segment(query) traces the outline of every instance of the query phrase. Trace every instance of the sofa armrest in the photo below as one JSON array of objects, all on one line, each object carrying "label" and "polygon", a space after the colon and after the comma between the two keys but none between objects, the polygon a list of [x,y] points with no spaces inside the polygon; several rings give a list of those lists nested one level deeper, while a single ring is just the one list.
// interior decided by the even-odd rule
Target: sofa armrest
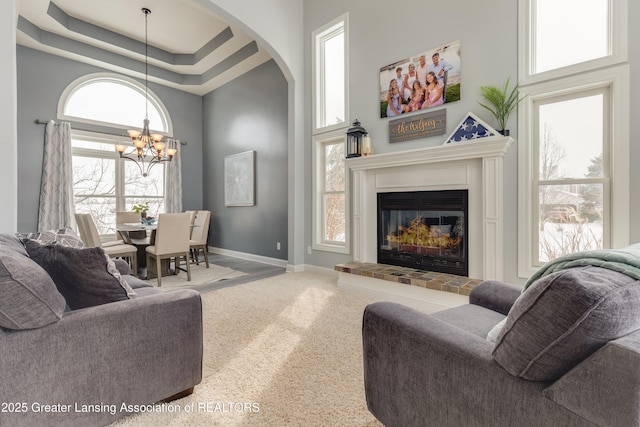
[{"label": "sofa armrest", "polygon": [[97,404],[116,405],[116,412],[104,411],[97,413],[74,412],[53,414],[49,413],[5,414],[7,425],[105,425],[129,413],[120,411],[121,403],[145,405],[160,401],[192,387],[201,381],[203,337],[201,297],[195,290],[175,290],[68,312],[60,321],[39,329],[18,331],[4,331],[0,336],[1,383],[10,386],[0,387],[0,402],[25,402],[29,406],[40,403],[67,405]]},{"label": "sofa armrest", "polygon": [[597,425],[605,425],[614,427],[633,426],[640,426],[640,369],[640,330],[618,339],[609,342],[560,378],[543,392],[546,397],[591,421]]},{"label": "sofa armrest", "polygon": [[492,359],[493,344],[483,338],[428,315],[399,304],[388,302],[377,302],[366,307],[362,325],[365,393],[368,409],[386,426],[465,425],[512,425],[527,426],[556,425],[571,426],[584,425],[584,419],[579,420],[565,408],[542,397],[542,390],[548,383],[527,381],[510,375]]},{"label": "sofa armrest", "polygon": [[522,287],[499,281],[488,280],[481,283],[474,287],[471,292],[469,298],[470,304],[478,305],[505,315],[507,315],[513,304],[522,292]]}]

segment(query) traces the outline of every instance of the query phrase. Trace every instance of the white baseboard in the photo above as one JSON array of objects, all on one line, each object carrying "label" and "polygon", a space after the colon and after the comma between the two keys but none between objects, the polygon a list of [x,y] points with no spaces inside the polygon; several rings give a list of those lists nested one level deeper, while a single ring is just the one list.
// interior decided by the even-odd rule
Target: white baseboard
[{"label": "white baseboard", "polygon": [[331,276],[337,279],[338,277],[338,272],[331,268],[317,266],[313,265],[305,264],[299,264],[295,265],[291,264],[287,264],[287,272],[311,272],[323,274]]},{"label": "white baseboard", "polygon": [[388,301],[400,303],[419,310],[427,312],[433,312],[466,304],[468,304],[469,298],[466,296],[444,291],[440,291],[368,277],[342,272],[338,272],[338,287],[342,289],[363,293],[378,299]]},{"label": "white baseboard", "polygon": [[209,252],[217,254],[224,255],[247,260],[280,267],[288,268],[287,260],[285,260],[246,253],[220,248],[214,247],[208,247]]},{"label": "white baseboard", "polygon": [[305,271],[305,265],[303,264],[297,264],[295,265],[291,264],[287,264],[286,267],[286,271],[294,273],[303,272]]},{"label": "white baseboard", "polygon": [[324,274],[332,276],[337,279],[339,273],[332,268],[316,266],[315,265],[301,264],[293,265],[284,260],[252,254],[214,247],[208,247],[209,252],[217,254],[229,256],[237,258],[285,268],[287,272],[312,272]]}]

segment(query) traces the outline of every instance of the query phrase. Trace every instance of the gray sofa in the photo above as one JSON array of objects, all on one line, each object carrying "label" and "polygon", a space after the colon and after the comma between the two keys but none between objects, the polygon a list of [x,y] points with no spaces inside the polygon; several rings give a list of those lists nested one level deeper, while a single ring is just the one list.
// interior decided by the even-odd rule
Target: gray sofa
[{"label": "gray sofa", "polygon": [[[32,295],[39,284],[27,283],[34,277],[21,266],[27,256],[19,241],[8,235],[0,235],[0,321],[12,328],[0,327],[0,413],[0,426],[86,426],[105,425],[140,409],[153,410],[152,404],[189,394],[202,378],[202,311],[200,294],[193,290],[161,291],[129,275],[127,263],[117,263],[121,276],[134,290],[135,294],[123,300],[72,310],[62,301],[62,312],[40,325],[34,315],[23,317],[14,311],[21,301],[10,301],[18,282],[20,288],[29,287]],[[56,311],[61,300],[55,295],[43,309],[51,308],[50,312],[38,314],[42,319]],[[37,306],[38,301],[30,301],[25,307]],[[38,295],[39,300],[51,297]]]},{"label": "gray sofa", "polygon": [[[599,267],[577,267],[555,272],[540,279],[522,293],[522,288],[496,281],[483,282],[472,291],[469,304],[428,315],[396,303],[382,302],[369,305],[365,310],[363,321],[364,379],[368,409],[386,426],[625,426],[640,426],[640,281],[622,273]],[[495,344],[486,338],[492,330],[497,338]]]}]

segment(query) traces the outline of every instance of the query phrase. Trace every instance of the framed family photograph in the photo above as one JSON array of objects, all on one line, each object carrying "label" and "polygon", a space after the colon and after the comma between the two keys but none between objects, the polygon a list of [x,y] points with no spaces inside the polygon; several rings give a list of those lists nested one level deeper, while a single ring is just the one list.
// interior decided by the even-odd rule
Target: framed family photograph
[{"label": "framed family photograph", "polygon": [[380,73],[380,118],[393,117],[405,114],[441,106],[447,103],[460,100],[460,40],[430,49],[381,68]]}]

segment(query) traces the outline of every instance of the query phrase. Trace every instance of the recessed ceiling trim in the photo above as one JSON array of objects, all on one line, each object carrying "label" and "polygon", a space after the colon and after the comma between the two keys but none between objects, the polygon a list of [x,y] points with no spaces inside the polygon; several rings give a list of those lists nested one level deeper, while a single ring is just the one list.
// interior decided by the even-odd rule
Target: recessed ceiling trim
[{"label": "recessed ceiling trim", "polygon": [[[49,2],[47,13],[51,18],[70,31],[101,42],[106,42],[110,44],[136,53],[141,55],[145,55],[145,44],[142,42],[74,17],[65,12],[53,2]],[[194,65],[212,53],[226,42],[233,38],[233,33],[230,27],[227,27],[206,43],[194,53],[182,54],[184,53],[172,53],[160,48],[155,47],[151,44],[148,45],[148,56],[156,60],[172,65]]]},{"label": "recessed ceiling trim", "polygon": [[191,64],[185,64],[190,65],[197,63],[220,47],[225,43],[233,38],[234,35],[230,27],[226,27],[225,29],[208,42],[202,47],[194,54],[194,62]]},{"label": "recessed ceiling trim", "polygon": [[207,8],[202,8],[196,0],[151,0],[153,19],[149,21],[149,40],[155,45],[150,45],[146,57],[142,37],[140,8],[148,4],[150,0],[109,0],[105,2],[96,2],[84,0],[17,0],[19,13],[16,34],[16,44],[137,79],[144,79],[144,59],[148,58],[148,81],[197,95],[205,95],[270,60],[270,55],[239,27],[231,25]]},{"label": "recessed ceiling trim", "polygon": [[[145,68],[145,63],[80,41],[70,39],[39,28],[23,17],[19,15],[17,29],[21,32],[42,44],[54,48],[59,49],[104,63],[118,66],[137,73],[144,74]],[[148,69],[148,75],[165,81],[183,85],[201,85],[212,79],[258,52],[259,50],[256,42],[252,41],[206,71],[202,74],[182,74],[149,64]]]},{"label": "recessed ceiling trim", "polygon": [[259,50],[256,41],[251,42],[224,60],[215,65],[203,74],[203,81],[208,81],[214,78],[253,55],[257,54]]}]

